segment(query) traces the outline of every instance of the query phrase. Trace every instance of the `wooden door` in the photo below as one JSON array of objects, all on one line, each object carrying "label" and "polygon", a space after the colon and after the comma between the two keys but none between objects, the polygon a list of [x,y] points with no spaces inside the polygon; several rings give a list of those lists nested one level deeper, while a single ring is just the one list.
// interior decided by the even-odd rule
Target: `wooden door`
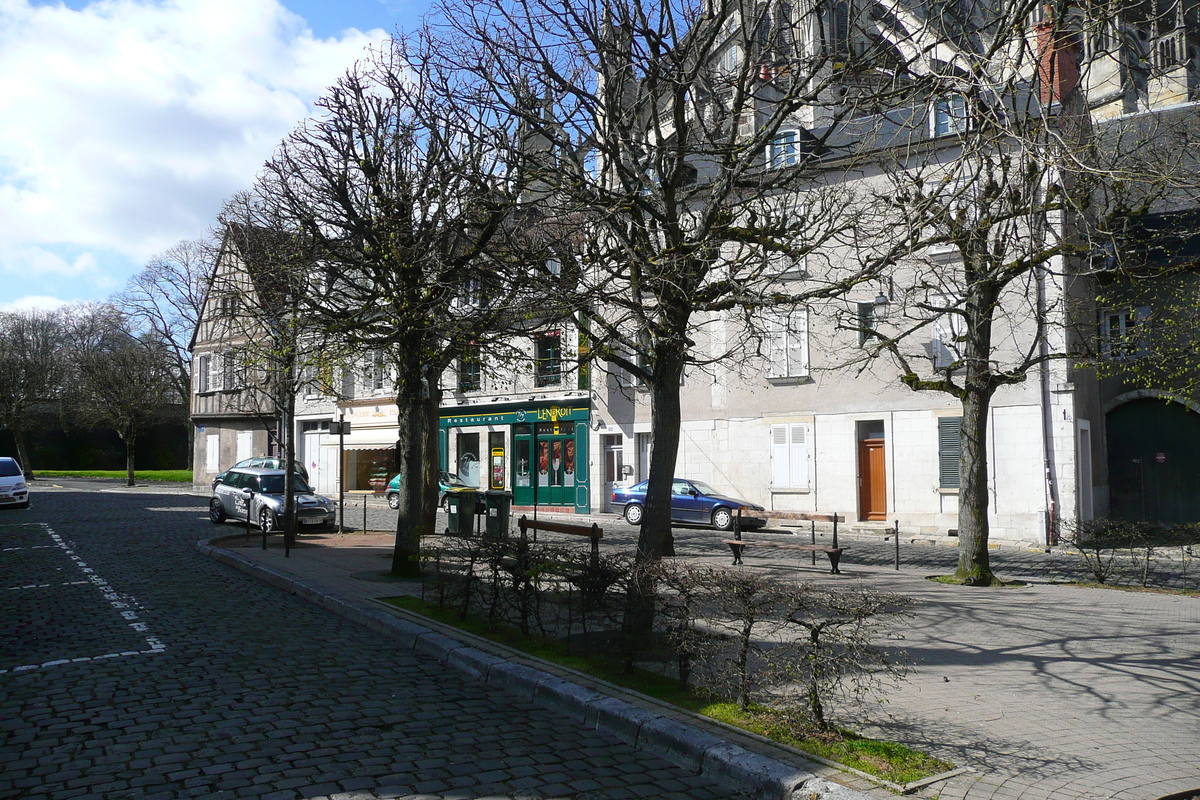
[{"label": "wooden door", "polygon": [[858,460],[859,478],[859,519],[866,521],[883,521],[887,518],[886,495],[885,448],[884,439],[866,439],[859,442],[859,456]]}]

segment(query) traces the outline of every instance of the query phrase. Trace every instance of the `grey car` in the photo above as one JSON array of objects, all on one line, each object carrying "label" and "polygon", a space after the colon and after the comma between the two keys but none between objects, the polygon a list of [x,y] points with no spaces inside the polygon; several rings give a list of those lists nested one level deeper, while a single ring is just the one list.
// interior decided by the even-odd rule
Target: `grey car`
[{"label": "grey car", "polygon": [[[264,532],[279,530],[283,511],[286,474],[284,470],[246,467],[228,470],[223,481],[213,487],[213,495],[209,505],[209,517],[212,522],[219,524],[229,519],[255,521]],[[331,499],[315,493],[301,475],[295,474],[294,480],[297,527],[299,531],[332,527],[336,523],[335,504]]]}]

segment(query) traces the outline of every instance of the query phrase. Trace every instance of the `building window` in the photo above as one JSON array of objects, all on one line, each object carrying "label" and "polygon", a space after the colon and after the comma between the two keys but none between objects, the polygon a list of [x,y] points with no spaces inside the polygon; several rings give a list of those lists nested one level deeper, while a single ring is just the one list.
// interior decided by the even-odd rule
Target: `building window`
[{"label": "building window", "polygon": [[478,354],[474,353],[462,356],[458,361],[458,392],[470,392],[479,390],[481,386],[481,372]]},{"label": "building window", "polygon": [[561,362],[561,337],[558,331],[548,333],[535,336],[535,387],[560,386],[562,369]]},{"label": "building window", "polygon": [[559,259],[555,258],[550,258],[545,263],[546,269],[549,274],[554,277],[557,277],[561,275],[561,263]]},{"label": "building window", "polygon": [[771,440],[772,488],[808,489],[809,485],[808,450],[808,424],[791,423],[771,425]]},{"label": "building window", "polygon": [[1116,311],[1112,310],[1103,312],[1101,317],[1100,348],[1103,357],[1112,360],[1130,358],[1145,354],[1141,341],[1149,311],[1148,307]]},{"label": "building window", "polygon": [[944,489],[960,489],[961,427],[961,417],[940,417],[938,421],[939,471],[939,486]]},{"label": "building window", "polygon": [[239,367],[239,354],[236,352],[226,352],[221,355],[221,359],[222,385],[225,390],[233,390],[240,389],[242,385],[241,374]]},{"label": "building window", "polygon": [[240,312],[240,298],[236,293],[230,292],[220,294],[217,298],[217,308],[219,315],[226,317],[234,317]]},{"label": "building window", "polygon": [[196,356],[193,368],[195,377],[196,394],[211,392],[210,386],[211,378],[210,372],[212,356],[207,354]]},{"label": "building window", "polygon": [[876,313],[876,304],[872,302],[859,302],[857,306],[857,327],[858,343],[861,347],[877,336],[878,319]]},{"label": "building window", "polygon": [[807,309],[797,309],[788,314],[767,319],[766,345],[768,364],[767,378],[790,378],[807,376],[809,371],[808,356]]},{"label": "building window", "polygon": [[722,52],[720,62],[720,70],[725,73],[734,73],[738,71],[740,64],[740,51],[739,47],[736,43],[730,45],[727,49]]},{"label": "building window", "polygon": [[378,394],[384,392],[387,376],[387,371],[384,354],[379,353],[368,356],[363,367],[363,379],[364,389],[370,394]]},{"label": "building window", "polygon": [[964,96],[955,94],[940,98],[933,102],[931,112],[931,135],[936,136],[943,136],[962,133],[967,131],[968,123],[966,104]]},{"label": "building window", "polygon": [[771,140],[769,154],[771,168],[781,168],[794,166],[798,161],[797,135],[795,131],[784,131],[779,133]]},{"label": "building window", "polygon": [[933,320],[933,337],[930,347],[935,369],[942,370],[950,369],[959,363],[962,358],[960,343],[965,331],[965,320],[957,310],[958,304],[947,298],[931,298],[931,303],[950,310]]}]

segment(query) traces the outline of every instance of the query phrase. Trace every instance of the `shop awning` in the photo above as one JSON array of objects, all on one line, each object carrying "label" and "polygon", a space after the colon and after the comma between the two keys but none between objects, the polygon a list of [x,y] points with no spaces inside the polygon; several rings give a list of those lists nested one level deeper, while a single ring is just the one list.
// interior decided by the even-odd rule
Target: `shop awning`
[{"label": "shop awning", "polygon": [[[344,450],[387,450],[395,447],[398,436],[397,430],[393,428],[372,428],[370,429],[352,429],[351,433],[344,437]],[[326,438],[323,447],[338,447],[340,437],[332,435]]]}]

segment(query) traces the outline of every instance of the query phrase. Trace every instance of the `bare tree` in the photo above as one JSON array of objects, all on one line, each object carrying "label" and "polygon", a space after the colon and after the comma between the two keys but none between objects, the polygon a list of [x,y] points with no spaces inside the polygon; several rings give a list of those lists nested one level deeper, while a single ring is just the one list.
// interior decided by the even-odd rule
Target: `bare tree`
[{"label": "bare tree", "polygon": [[69,337],[74,372],[71,384],[72,407],[80,419],[113,427],[125,445],[127,486],[135,483],[135,454],[137,438],[146,427],[167,417],[170,410],[179,407],[182,399],[178,394],[172,367],[172,354],[169,345],[153,333],[135,334],[131,321],[111,304],[94,304],[74,308],[71,313]]},{"label": "bare tree", "polygon": [[[1084,323],[1094,314],[1094,288],[1088,277],[1093,253],[1111,248],[1115,222],[1135,203],[1149,203],[1188,180],[1177,159],[1135,158],[1134,138],[1105,146],[1105,127],[1093,125],[1087,64],[1109,65],[1103,44],[1134,9],[1023,0],[999,5],[965,4],[932,16],[908,15],[874,28],[866,39],[908,54],[881,113],[878,94],[848,122],[832,141],[857,163],[869,214],[861,217],[852,258],[880,266],[881,305],[869,314],[848,305],[840,311],[840,328],[855,332],[863,346],[839,364],[891,361],[899,381],[913,390],[947,393],[962,405],[958,508],[959,563],[956,574],[965,583],[982,586],[994,580],[989,561],[988,420],[996,392],[1034,380],[1044,409],[1054,384],[1070,381],[1068,359],[1084,354],[1087,331],[1073,331],[1074,314],[1082,310]],[[1052,457],[1046,453],[1047,537],[1052,540],[1059,505]]]},{"label": "bare tree", "polygon": [[[321,337],[321,332],[304,311],[314,276],[315,266],[312,242],[252,193],[242,193],[227,201],[220,217],[224,232],[206,305],[211,309],[206,336],[219,339],[226,348],[221,367],[225,409],[259,419],[278,446],[286,474],[283,525],[285,552],[289,553],[295,541],[295,404],[298,393],[328,388],[320,382],[326,366],[338,358]],[[259,523],[274,524],[268,517]]]},{"label": "bare tree", "polygon": [[12,432],[16,443],[18,460],[28,476],[32,474],[33,466],[28,453],[26,436],[31,410],[59,396],[67,370],[67,363],[62,354],[62,329],[59,314],[42,311],[0,313],[0,426]]},{"label": "bare tree", "polygon": [[[184,240],[152,258],[142,271],[132,277],[123,291],[114,296],[113,301],[133,322],[156,336],[169,348],[177,394],[182,398],[189,397],[191,376],[191,357],[189,345],[197,324],[212,274],[217,246],[209,239]],[[194,455],[193,448],[189,446],[188,464],[190,468]],[[194,429],[189,428],[189,441],[194,435]]]},{"label": "bare tree", "polygon": [[[842,293],[871,275],[872,268],[844,262],[806,272],[804,259],[852,229],[856,209],[838,185],[813,179],[808,166],[825,145],[791,125],[797,118],[839,117],[837,108],[811,111],[828,84],[834,53],[820,41],[820,12],[815,5],[750,3],[737,0],[587,0],[565,4],[541,0],[479,0],[467,7],[443,6],[458,45],[445,48],[445,59],[473,76],[474,102],[517,119],[530,145],[525,165],[545,216],[579,223],[571,257],[581,262],[577,303],[589,326],[589,360],[603,360],[649,388],[654,442],[647,499],[638,544],[638,559],[649,562],[674,552],[670,524],[670,491],[678,454],[681,416],[680,385],[687,370],[765,352],[771,327],[796,335],[803,324],[803,303]],[[625,625],[632,642],[648,636],[653,610],[653,586],[647,580],[632,595]]]},{"label": "bare tree", "polygon": [[382,356],[394,371],[399,433],[400,503],[392,574],[418,574],[419,537],[434,530],[437,497],[437,423],[442,393],[439,383],[443,371],[485,341],[495,341],[523,317],[521,293],[505,279],[518,257],[511,216],[522,189],[509,161],[512,146],[505,123],[457,103],[453,83],[445,84],[427,54],[433,43],[421,38],[395,41],[352,69],[317,103],[320,113],[288,136],[266,167],[256,190],[263,201],[309,244],[322,277],[320,287],[306,298],[305,312],[333,343]]}]

